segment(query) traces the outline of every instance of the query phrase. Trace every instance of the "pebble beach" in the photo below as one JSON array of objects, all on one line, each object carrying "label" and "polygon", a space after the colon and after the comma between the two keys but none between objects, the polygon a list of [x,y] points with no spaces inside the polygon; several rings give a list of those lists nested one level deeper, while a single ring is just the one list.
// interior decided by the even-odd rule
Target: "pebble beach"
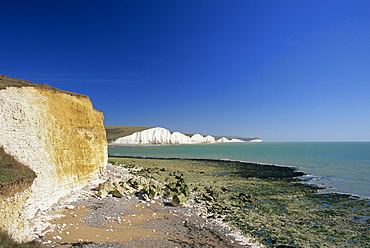
[{"label": "pebble beach", "polygon": [[187,205],[176,205],[169,199],[161,198],[148,201],[134,195],[126,195],[120,198],[109,195],[103,198],[96,196],[96,188],[100,182],[112,177],[129,178],[130,174],[127,169],[114,167],[109,165],[105,174],[99,180],[95,180],[81,190],[63,198],[51,210],[37,215],[33,221],[35,228],[34,233],[43,244],[48,247],[160,247],[261,247],[224,223],[211,218],[207,218],[202,207],[195,203],[193,199],[189,199]]}]

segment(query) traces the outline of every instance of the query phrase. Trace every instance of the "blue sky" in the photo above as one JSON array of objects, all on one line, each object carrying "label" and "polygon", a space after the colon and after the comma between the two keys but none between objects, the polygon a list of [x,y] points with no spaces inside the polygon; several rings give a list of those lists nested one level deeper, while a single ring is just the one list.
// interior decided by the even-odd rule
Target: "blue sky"
[{"label": "blue sky", "polygon": [[219,135],[229,135],[249,137],[260,137],[267,141],[370,141],[370,1],[314,0],[241,0],[151,1],[121,0],[99,1],[71,0],[25,1],[0,0],[0,74],[39,83],[46,83],[57,88],[90,96],[95,108],[104,112],[106,125],[142,126],[162,126],[174,131]]}]

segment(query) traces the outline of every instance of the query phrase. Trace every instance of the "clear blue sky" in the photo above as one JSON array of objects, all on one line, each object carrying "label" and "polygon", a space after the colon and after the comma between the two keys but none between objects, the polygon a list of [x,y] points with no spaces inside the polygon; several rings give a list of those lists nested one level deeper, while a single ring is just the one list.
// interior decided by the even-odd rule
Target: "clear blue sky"
[{"label": "clear blue sky", "polygon": [[366,0],[221,0],[167,1],[108,0],[62,0],[29,1],[0,0],[0,74],[39,83],[46,83],[54,87],[90,96],[96,109],[104,111],[106,125],[144,126],[162,126],[174,131],[219,135],[231,135],[249,137],[260,137],[267,141],[370,141],[370,1]]}]

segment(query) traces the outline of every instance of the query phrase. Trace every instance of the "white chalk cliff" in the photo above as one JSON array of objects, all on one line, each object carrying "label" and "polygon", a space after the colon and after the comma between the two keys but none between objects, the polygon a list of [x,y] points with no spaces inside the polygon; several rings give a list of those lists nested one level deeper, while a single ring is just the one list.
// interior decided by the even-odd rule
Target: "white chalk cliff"
[{"label": "white chalk cliff", "polygon": [[217,143],[228,143],[232,141],[224,137],[223,137],[219,139],[218,138]]},{"label": "white chalk cliff", "polygon": [[173,144],[184,144],[191,143],[190,138],[190,137],[183,134],[179,132],[173,132],[171,135],[170,143]]},{"label": "white chalk cliff", "polygon": [[151,128],[143,131],[137,132],[127,136],[119,138],[112,143],[113,144],[138,145],[163,144],[191,144],[214,143],[219,143],[242,142],[246,142],[239,139],[232,139],[230,140],[224,137],[217,140],[212,136],[208,135],[204,136],[200,134],[195,134],[190,137],[186,135],[179,132],[174,132],[172,133],[168,130],[164,128],[158,127],[154,127],[156,128]]},{"label": "white chalk cliff", "polygon": [[176,136],[172,137],[172,141],[171,138],[171,133],[167,129],[161,128],[152,128],[140,132],[136,132],[128,136],[122,137],[117,139],[114,143],[127,144],[169,144],[173,141],[175,144],[177,140],[178,142],[177,137],[179,140],[183,140],[183,137],[180,136],[180,133],[176,134]]}]

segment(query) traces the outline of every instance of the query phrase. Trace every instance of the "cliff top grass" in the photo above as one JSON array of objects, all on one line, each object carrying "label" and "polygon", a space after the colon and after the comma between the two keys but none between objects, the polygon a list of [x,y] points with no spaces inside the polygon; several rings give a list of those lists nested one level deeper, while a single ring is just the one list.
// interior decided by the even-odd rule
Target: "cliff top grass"
[{"label": "cliff top grass", "polygon": [[121,137],[124,137],[133,134],[133,133],[143,131],[151,128],[153,127],[147,127],[129,126],[105,126],[108,143],[109,142],[113,141]]},{"label": "cliff top grass", "polygon": [[31,185],[36,176],[35,172],[23,164],[18,161],[12,156],[6,153],[3,147],[0,147],[0,196],[8,197],[13,195],[18,192],[22,192]]},{"label": "cliff top grass", "polygon": [[64,93],[81,97],[87,97],[87,96],[71,92],[60,90],[56,88],[50,86],[46,84],[37,84],[26,80],[11,78],[4,75],[0,75],[0,90],[5,89],[8,87],[33,87],[37,88],[50,90],[53,91],[60,92]]}]

